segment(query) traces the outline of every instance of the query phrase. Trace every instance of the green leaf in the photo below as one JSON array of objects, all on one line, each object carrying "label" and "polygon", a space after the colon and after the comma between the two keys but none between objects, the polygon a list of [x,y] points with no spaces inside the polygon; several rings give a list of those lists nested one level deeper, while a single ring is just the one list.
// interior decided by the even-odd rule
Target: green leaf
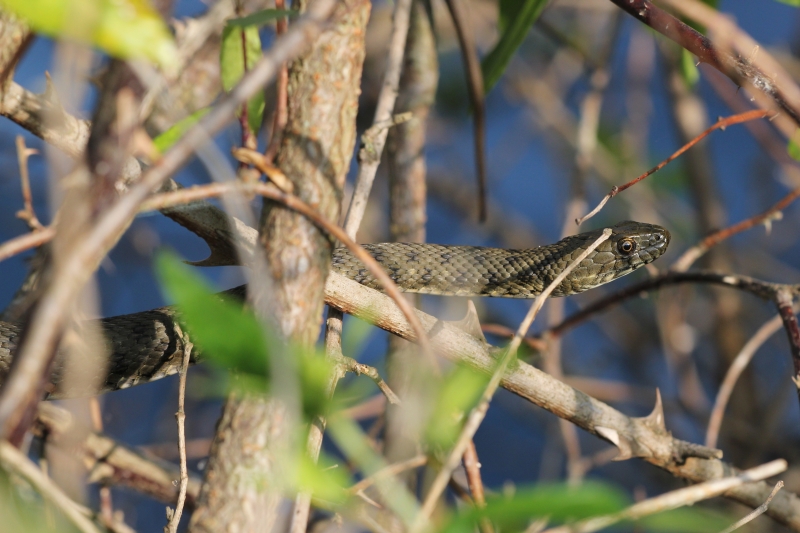
[{"label": "green leaf", "polygon": [[696,65],[696,59],[691,53],[684,49],[682,49],[681,60],[681,72],[684,80],[689,87],[694,86],[699,80],[699,71]]},{"label": "green leaf", "polygon": [[[232,25],[227,25],[223,31],[220,55],[221,80],[224,91],[230,91],[240,81],[245,72],[249,71],[262,56],[261,42],[257,27],[253,26],[244,27]],[[248,101],[248,120],[251,130],[257,134],[261,126],[264,108],[264,94],[260,91]]]},{"label": "green leaf", "polygon": [[147,0],[0,0],[0,6],[27,21],[34,31],[52,37],[69,39],[96,46],[114,57],[148,59],[168,69],[174,65],[177,58],[176,49],[172,35],[158,12],[153,9]]},{"label": "green leaf", "polygon": [[547,0],[517,0],[522,2],[516,15],[511,19],[511,23],[501,35],[499,41],[484,59],[482,63],[482,67],[485,89],[487,95],[504,72],[513,55],[524,40],[529,30],[547,4]]},{"label": "green leaf", "polygon": [[[162,289],[168,297],[175,301],[180,312],[179,320],[191,333],[193,342],[201,349],[203,357],[222,367],[266,380],[269,373],[269,353],[265,330],[252,313],[244,309],[241,303],[213,292],[204,279],[170,253],[161,253],[155,258]],[[278,344],[273,339],[272,346]]]},{"label": "green leaf", "polygon": [[682,507],[649,516],[637,521],[649,531],[661,533],[701,533],[725,530],[727,526],[736,520],[730,516],[699,507]]},{"label": "green leaf", "polygon": [[271,357],[290,357],[294,365],[287,365],[297,369],[297,380],[300,386],[304,413],[309,419],[325,413],[330,405],[328,385],[332,371],[331,363],[317,351],[285,343],[258,320],[253,313],[243,307],[242,303],[224,295],[214,293],[204,279],[169,252],[157,255],[156,264],[162,289],[178,305],[180,322],[191,334],[192,341],[205,359],[217,366],[234,372],[231,382],[238,388],[251,393],[263,393],[269,389],[271,378]]},{"label": "green leaf", "polygon": [[796,7],[800,7],[800,0],[776,0],[776,1]]},{"label": "green leaf", "polygon": [[196,111],[190,115],[179,121],[170,128],[156,137],[153,141],[158,150],[162,153],[166,152],[177,141],[193,126],[204,116],[211,110],[210,106]]},{"label": "green leaf", "polygon": [[790,157],[796,160],[800,161],[800,129],[796,129],[789,141],[787,147],[787,151]]},{"label": "green leaf", "polygon": [[628,500],[622,492],[611,485],[588,481],[577,487],[572,487],[562,484],[543,484],[517,491],[513,496],[488,498],[485,508],[472,507],[459,512],[441,529],[442,533],[473,533],[476,523],[486,517],[501,530],[516,531],[524,531],[531,520],[547,516],[551,522],[558,523],[617,512],[627,506]]},{"label": "green leaf", "polygon": [[506,30],[517,17],[523,7],[525,0],[499,0],[498,30],[502,35]]},{"label": "green leaf", "polygon": [[314,498],[327,501],[332,504],[342,505],[349,496],[345,489],[352,484],[346,469],[337,464],[323,452],[315,464],[307,454],[300,452],[297,471],[297,490],[310,493]]},{"label": "green leaf", "polygon": [[459,434],[465,420],[465,416],[476,404],[484,391],[489,379],[487,375],[465,366],[458,366],[447,375],[437,390],[437,399],[429,421],[426,433],[427,440],[431,445],[449,449]]},{"label": "green leaf", "polygon": [[228,20],[227,23],[230,26],[244,27],[253,26],[263,26],[269,23],[285,17],[291,18],[297,16],[298,12],[293,10],[273,9],[265,9],[247,16]]}]

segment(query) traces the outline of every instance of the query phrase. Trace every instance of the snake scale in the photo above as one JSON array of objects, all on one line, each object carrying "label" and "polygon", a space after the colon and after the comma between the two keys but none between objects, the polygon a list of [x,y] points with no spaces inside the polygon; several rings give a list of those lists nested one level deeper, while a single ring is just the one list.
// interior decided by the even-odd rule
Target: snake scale
[{"label": "snake scale", "polygon": [[[536,296],[587,247],[599,237],[602,230],[596,230],[565,238],[554,244],[524,250],[411,243],[385,243],[364,245],[365,249],[379,262],[402,291],[441,295],[531,298]],[[107,369],[96,369],[101,391],[117,390],[174,373],[183,351],[176,330],[176,311],[170,307],[101,319],[99,323],[110,352]],[[563,296],[580,293],[623,276],[655,260],[665,252],[670,240],[670,232],[659,226],[625,220],[613,226],[611,236],[578,265],[555,290],[552,296]],[[337,248],[333,255],[331,269],[370,288],[381,288],[363,264],[344,248]],[[0,385],[7,374],[22,329],[20,324],[0,322]],[[64,391],[59,388],[62,373],[59,366],[52,377],[52,398],[86,395],[88,391]],[[244,297],[244,286],[227,291],[233,296]]]}]

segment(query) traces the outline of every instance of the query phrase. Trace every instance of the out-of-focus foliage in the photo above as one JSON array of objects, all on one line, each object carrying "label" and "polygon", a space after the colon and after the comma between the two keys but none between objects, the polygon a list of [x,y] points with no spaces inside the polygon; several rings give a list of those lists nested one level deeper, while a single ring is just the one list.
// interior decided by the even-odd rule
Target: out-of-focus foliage
[{"label": "out-of-focus foliage", "polygon": [[56,531],[64,533],[70,533],[78,531],[62,514],[52,507],[46,508],[39,495],[30,485],[19,479],[11,479],[5,471],[0,468],[0,530],[4,533],[28,533],[33,532]]},{"label": "out-of-focus foliage", "polygon": [[486,508],[468,508],[454,515],[450,522],[442,529],[442,533],[471,533],[480,519],[487,518],[503,530],[524,531],[530,522],[538,518],[547,517],[550,523],[559,523],[617,512],[624,508],[628,501],[623,492],[607,484],[591,482],[587,482],[578,487],[569,487],[564,484],[543,484],[530,488],[520,489],[510,496],[501,496],[488,498]]},{"label": "out-of-focus foliage", "polygon": [[800,161],[800,129],[795,131],[795,132],[789,142],[788,141],[787,150],[788,154],[794,159]]},{"label": "out-of-focus foliage", "polygon": [[[557,524],[617,513],[631,504],[624,491],[610,484],[594,481],[588,481],[574,488],[566,484],[542,484],[516,491],[513,495],[488,498],[485,508],[466,508],[455,514],[442,529],[442,533],[472,533],[480,520],[487,518],[502,530],[524,531],[530,522],[538,518],[546,518],[549,524]],[[653,533],[702,533],[722,530],[732,522],[731,518],[699,508],[680,508],[646,517],[638,522]]]},{"label": "out-of-focus foliage", "polygon": [[800,7],[800,0],[775,0],[777,1],[781,3],[782,3],[797,7]]},{"label": "out-of-focus foliage", "polygon": [[524,40],[533,24],[539,17],[542,11],[547,4],[547,0],[501,0],[499,23],[501,31],[500,39],[492,50],[487,54],[482,63],[482,68],[485,90],[488,94],[500,78],[508,65],[512,57]]},{"label": "out-of-focus foliage", "polygon": [[700,77],[699,71],[697,67],[697,61],[691,53],[684,49],[681,52],[681,71],[684,79],[689,85],[694,86],[699,81]]},{"label": "out-of-focus foliage", "polygon": [[146,58],[166,68],[174,64],[176,57],[176,50],[173,38],[161,17],[146,0],[0,0],[0,6],[26,20],[34,31],[53,37],[70,39],[96,46],[111,55],[123,58]]},{"label": "out-of-focus foliage", "polygon": [[167,296],[176,302],[180,313],[180,320],[193,334],[193,341],[205,359],[218,366],[235,372],[235,384],[251,393],[266,393],[271,387],[273,358],[278,357],[286,358],[297,371],[295,378],[301,388],[304,411],[309,419],[326,411],[328,407],[327,381],[331,373],[330,363],[319,353],[284,342],[239,302],[213,292],[201,277],[173,256],[165,253],[157,257],[157,268],[163,289]]},{"label": "out-of-focus foliage", "polygon": [[461,429],[466,415],[476,404],[487,384],[489,377],[465,366],[458,365],[443,380],[437,391],[437,395],[435,404],[426,434],[428,442],[435,446],[449,448],[453,444]]},{"label": "out-of-focus foliage", "polygon": [[174,125],[153,139],[156,148],[162,153],[166,151],[182,137],[184,133],[197,123],[201,118],[207,114],[210,108],[202,108],[174,124]]},{"label": "out-of-focus foliage", "polygon": [[[244,26],[238,25],[227,25],[223,31],[220,53],[220,73],[223,90],[228,91],[233,89],[245,73],[250,70],[262,56],[261,44],[258,27],[254,25]],[[265,104],[263,91],[259,91],[247,103],[248,122],[252,132],[257,134],[261,125]]]}]

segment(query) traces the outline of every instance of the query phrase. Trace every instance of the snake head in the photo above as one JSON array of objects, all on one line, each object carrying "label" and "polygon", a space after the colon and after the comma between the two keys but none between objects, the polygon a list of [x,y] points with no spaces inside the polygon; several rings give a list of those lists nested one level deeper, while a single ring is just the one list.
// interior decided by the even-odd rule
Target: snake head
[{"label": "snake head", "polygon": [[629,272],[652,262],[665,253],[669,244],[671,237],[670,233],[661,226],[633,221],[624,221],[612,226],[612,234],[608,241],[610,250],[618,263],[618,268],[626,264],[630,267]]},{"label": "snake head", "polygon": [[[597,249],[597,253],[592,259],[595,264],[609,264],[608,274],[614,274],[603,280],[603,283],[616,279],[654,261],[666,252],[671,238],[670,233],[661,226],[633,221],[622,221],[613,226],[610,238]],[[613,262],[613,268],[609,267]]]},{"label": "snake head", "polygon": [[[665,253],[671,238],[670,233],[661,226],[633,221],[624,221],[612,226],[612,233],[609,239],[601,244],[579,267],[574,270],[554,293],[554,296],[578,293],[609,282],[626,275],[643,266],[652,262]],[[597,230],[578,235],[572,238],[582,240],[580,246],[584,247],[598,238],[603,230]]]}]

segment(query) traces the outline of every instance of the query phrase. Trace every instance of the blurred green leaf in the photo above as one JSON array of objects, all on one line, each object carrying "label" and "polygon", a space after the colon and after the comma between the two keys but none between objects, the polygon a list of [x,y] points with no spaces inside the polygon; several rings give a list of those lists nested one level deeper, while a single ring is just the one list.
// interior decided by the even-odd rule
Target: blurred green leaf
[{"label": "blurred green leaf", "polygon": [[701,533],[721,531],[727,528],[736,519],[730,516],[699,507],[682,507],[646,517],[635,522],[642,525],[649,531],[661,533]]},{"label": "blurred green leaf", "polygon": [[510,24],[501,34],[499,41],[484,59],[482,63],[482,69],[486,94],[492,89],[507,67],[513,55],[524,40],[533,23],[537,20],[542,11],[547,4],[547,0],[518,0],[519,4],[517,13],[511,13],[512,6],[507,5],[507,12],[503,16],[509,17]]},{"label": "blurred green leaf", "polygon": [[342,353],[351,355],[352,357],[357,358],[359,353],[363,350],[365,345],[373,331],[375,331],[375,326],[363,320],[349,315],[345,317],[346,326],[343,330],[342,337]]},{"label": "blurred green leaf", "polygon": [[489,376],[465,366],[456,366],[444,379],[437,392],[436,402],[429,421],[426,433],[426,437],[430,445],[449,449],[459,434],[465,420],[465,416],[477,403],[489,380]]},{"label": "blurred green leaf", "polygon": [[300,453],[297,472],[297,489],[303,492],[311,493],[313,497],[337,505],[343,504],[349,496],[345,489],[353,484],[346,469],[338,465],[323,452],[321,452],[318,462],[314,463],[306,453]]},{"label": "blurred green leaf", "polygon": [[[251,70],[255,64],[262,56],[261,42],[257,26],[248,26],[244,27],[228,24],[223,31],[220,52],[220,73],[223,89],[229,91],[234,88],[246,72]],[[265,104],[263,91],[259,91],[248,102],[248,123],[253,133],[257,134],[261,126]]]},{"label": "blurred green leaf", "polygon": [[299,12],[291,10],[276,9],[265,9],[244,17],[231,19],[226,22],[230,26],[244,27],[253,26],[263,26],[278,19],[286,17],[290,18],[296,16]]},{"label": "blurred green leaf", "polygon": [[43,504],[41,495],[30,485],[14,474],[12,481],[9,474],[0,467],[0,530],[4,533],[59,532],[68,533],[79,533],[78,528],[71,522],[55,506]]},{"label": "blurred green leaf", "polygon": [[776,0],[776,1],[796,7],[800,7],[800,0]]},{"label": "blurred green leaf", "polygon": [[692,54],[686,50],[682,48],[681,59],[681,73],[684,80],[688,86],[694,86],[699,80],[699,71],[696,65],[696,60]]},{"label": "blurred green leaf", "polygon": [[145,0],[0,0],[0,6],[26,20],[34,31],[53,37],[70,39],[93,45],[116,57],[148,59],[168,69],[174,65],[176,60],[176,49],[172,35],[158,12]]},{"label": "blurred green leaf", "polygon": [[[350,461],[366,476],[372,475],[387,466],[383,458],[370,444],[370,440],[353,420],[342,416],[334,416],[329,419],[328,426],[328,432],[337,446]],[[418,503],[404,485],[392,477],[376,480],[376,485],[383,494],[383,500],[406,524],[410,524],[418,512]]]},{"label": "blurred green leaf", "polygon": [[588,481],[577,487],[569,487],[563,484],[544,484],[520,490],[510,497],[495,497],[487,499],[486,507],[482,508],[471,507],[456,513],[440,531],[444,533],[473,533],[477,522],[483,518],[487,518],[502,530],[524,531],[532,520],[546,516],[552,524],[618,512],[629,503],[623,492],[611,485]]},{"label": "blurred green leaf", "polygon": [[166,152],[176,142],[193,126],[204,116],[210,111],[210,106],[196,111],[190,115],[179,121],[170,128],[156,137],[153,141],[158,150],[162,153]]},{"label": "blurred green leaf", "polygon": [[526,0],[499,0],[498,30],[502,35],[516,18],[520,12]]},{"label": "blurred green leaf", "polygon": [[323,413],[329,408],[328,385],[332,369],[330,362],[321,354],[314,350],[286,344],[259,321],[253,313],[243,307],[242,303],[224,295],[214,293],[203,279],[171,253],[162,253],[157,256],[157,268],[163,292],[177,304],[180,314],[179,320],[191,333],[193,341],[205,359],[218,366],[233,371],[231,383],[238,388],[253,393],[264,393],[269,389],[271,376],[270,357],[288,357],[292,359],[297,370],[305,414],[309,419]]},{"label": "blurred green leaf", "polygon": [[252,314],[244,309],[241,303],[212,291],[203,278],[170,253],[161,253],[156,257],[157,269],[162,287],[167,296],[175,301],[180,311],[180,321],[191,331],[193,340],[201,349],[204,357],[221,367],[246,373],[266,379],[269,371],[269,354],[264,329]]},{"label": "blurred green leaf", "polygon": [[787,146],[787,151],[789,156],[796,160],[800,161],[800,127],[794,133],[790,139]]}]

